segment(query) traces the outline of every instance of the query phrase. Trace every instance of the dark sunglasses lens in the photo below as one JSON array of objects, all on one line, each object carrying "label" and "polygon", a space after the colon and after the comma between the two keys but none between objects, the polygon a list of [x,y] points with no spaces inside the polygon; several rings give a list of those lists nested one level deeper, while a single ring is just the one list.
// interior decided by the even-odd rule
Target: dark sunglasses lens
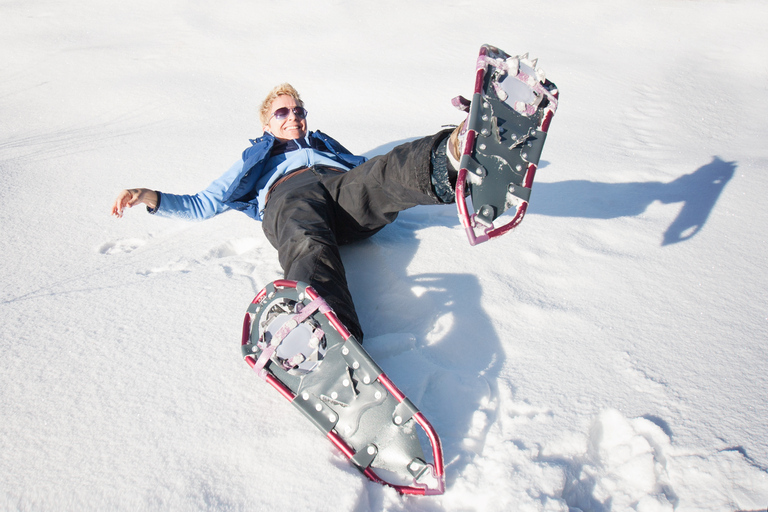
[{"label": "dark sunglasses lens", "polygon": [[282,107],[282,108],[277,109],[273,114],[274,117],[279,120],[284,119],[289,116],[290,110],[290,109],[286,107]]},{"label": "dark sunglasses lens", "polygon": [[[283,107],[276,110],[273,115],[276,119],[280,120],[284,119],[288,117],[291,111],[291,109],[287,107]],[[302,107],[295,107],[293,110],[294,115],[298,118],[301,119],[305,118],[307,114],[307,110]]]}]

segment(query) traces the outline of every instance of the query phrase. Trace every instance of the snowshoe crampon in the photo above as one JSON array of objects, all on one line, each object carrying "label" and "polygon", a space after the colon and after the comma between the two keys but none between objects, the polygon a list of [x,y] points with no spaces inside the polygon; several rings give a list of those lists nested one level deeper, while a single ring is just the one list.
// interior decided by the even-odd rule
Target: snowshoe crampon
[{"label": "snowshoe crampon", "polygon": [[[477,61],[474,94],[471,102],[459,96],[453,100],[455,107],[469,112],[460,136],[464,141],[456,190],[456,200],[461,221],[465,227],[471,246],[501,235],[517,227],[525,215],[535,174],[548,129],[558,104],[558,91],[555,85],[544,77],[543,72],[536,68],[537,61],[529,59],[527,55],[512,57],[496,47],[483,45]],[[499,216],[510,208],[515,208],[515,214],[508,223],[498,221]],[[466,201],[467,194],[471,197],[472,208]]]},{"label": "snowshoe crampon", "polygon": [[338,319],[324,300],[309,285],[283,279],[270,284],[256,296],[245,315],[242,338],[242,352],[246,361],[258,374],[302,412],[352,463],[373,481],[391,486],[402,494],[434,495],[443,493],[445,488],[443,455],[438,435],[423,415],[389,379]]}]

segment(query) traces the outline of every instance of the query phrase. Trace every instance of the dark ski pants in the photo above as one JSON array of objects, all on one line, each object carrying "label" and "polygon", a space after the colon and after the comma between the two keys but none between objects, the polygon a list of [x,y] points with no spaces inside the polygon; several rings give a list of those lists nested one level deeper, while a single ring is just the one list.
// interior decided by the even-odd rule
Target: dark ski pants
[{"label": "dark ski pants", "polygon": [[431,179],[433,150],[450,132],[444,131],[437,134],[398,146],[385,155],[378,156],[347,172],[341,173],[320,167],[297,173],[276,186],[269,195],[263,218],[263,230],[271,244],[276,248],[285,278],[310,284],[329,304],[343,323],[361,343],[363,334],[349,289],[338,246],[368,238],[396,219],[399,212],[417,205],[442,204],[432,189]]}]

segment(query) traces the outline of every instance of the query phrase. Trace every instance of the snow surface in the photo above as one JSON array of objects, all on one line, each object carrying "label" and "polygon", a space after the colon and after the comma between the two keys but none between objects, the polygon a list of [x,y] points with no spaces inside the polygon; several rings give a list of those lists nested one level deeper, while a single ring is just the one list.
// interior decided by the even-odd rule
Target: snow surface
[{"label": "snow surface", "polygon": [[[768,7],[763,1],[499,1],[472,2],[258,1],[0,1],[0,220],[2,231],[0,323],[0,509],[31,511],[87,510],[546,511],[764,510],[768,507],[767,236]],[[369,241],[346,248],[344,255],[370,352],[441,433],[447,465],[447,491],[443,497],[403,497],[362,477],[298,412],[250,371],[239,355],[241,321],[248,303],[264,284],[282,275],[274,252],[256,223],[235,212],[201,223],[162,220],[134,208],[119,222],[108,215],[118,190],[139,185],[179,193],[197,192],[228,168],[260,130],[255,109],[270,87],[285,80],[295,84],[308,104],[310,127],[333,135],[354,151],[369,156],[462,119],[449,100],[472,91],[474,60],[483,42],[517,53],[530,51],[561,91],[561,105],[551,129],[527,218],[516,232],[477,247],[469,247],[452,206],[413,209]]]}]

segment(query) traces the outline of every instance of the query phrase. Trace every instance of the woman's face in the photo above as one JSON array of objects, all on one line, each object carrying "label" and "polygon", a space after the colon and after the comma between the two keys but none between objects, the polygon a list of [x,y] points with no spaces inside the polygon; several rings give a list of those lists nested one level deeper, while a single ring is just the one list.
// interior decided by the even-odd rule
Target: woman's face
[{"label": "woman's face", "polygon": [[[267,125],[263,127],[264,132],[269,132],[281,141],[297,139],[305,136],[307,132],[307,123],[305,117],[297,117],[293,110],[298,106],[296,100],[292,97],[288,95],[280,95],[272,102],[271,109],[271,116]],[[289,108],[288,116],[280,120],[273,114],[281,108]]]}]

